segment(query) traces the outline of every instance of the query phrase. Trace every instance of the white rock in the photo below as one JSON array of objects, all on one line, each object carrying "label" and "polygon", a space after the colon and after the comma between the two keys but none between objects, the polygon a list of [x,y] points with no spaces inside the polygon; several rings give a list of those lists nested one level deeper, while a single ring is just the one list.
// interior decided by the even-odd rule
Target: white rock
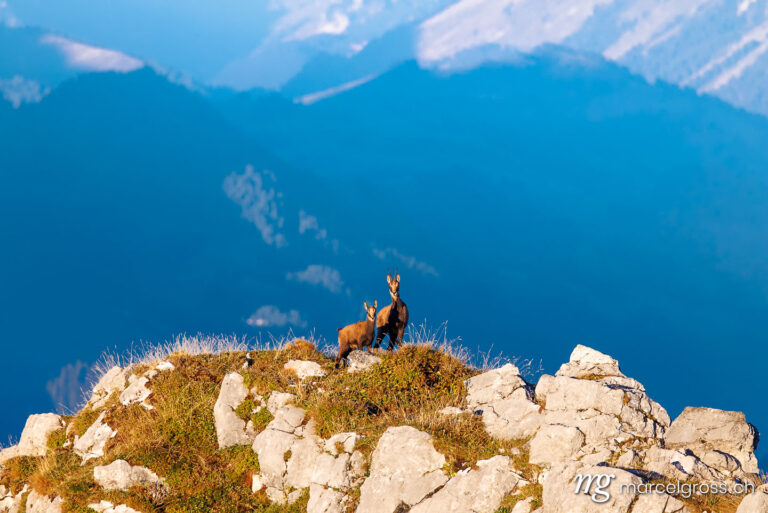
[{"label": "white rock", "polygon": [[76,439],[73,445],[73,451],[83,459],[83,464],[90,459],[104,456],[104,449],[107,442],[118,433],[103,421],[107,412],[102,412],[96,420],[86,431],[82,437]]},{"label": "white rock", "polygon": [[518,501],[515,505],[511,511],[511,513],[532,513],[534,505],[533,504],[533,497],[528,497],[528,498]]},{"label": "white rock", "polygon": [[28,487],[26,486],[15,495],[3,485],[0,485],[0,513],[17,513],[20,509],[24,495]]},{"label": "white rock", "polygon": [[641,460],[640,456],[638,452],[634,450],[630,450],[618,457],[616,464],[618,467],[627,469],[628,468],[635,468],[639,465]]},{"label": "white rock", "polygon": [[154,484],[164,484],[164,479],[159,478],[153,471],[141,466],[131,466],[126,460],[117,460],[110,464],[105,466],[98,466],[94,467],[94,479],[97,484],[108,491],[115,490],[128,491],[131,487],[139,485],[144,486]]},{"label": "white rock", "polygon": [[319,457],[323,454],[319,440],[317,437],[310,436],[296,439],[291,446],[291,455],[286,465],[285,482],[286,486],[299,489],[308,487],[311,483],[311,480],[316,463]]},{"label": "white rock", "polygon": [[38,493],[34,490],[32,490],[27,497],[26,508],[26,513],[61,513],[64,500],[60,497],[48,497]]},{"label": "white rock", "polygon": [[269,429],[278,430],[290,433],[294,433],[304,420],[306,413],[303,409],[290,405],[286,405],[276,411],[273,419],[267,426]]},{"label": "white rock", "polygon": [[50,434],[62,428],[64,424],[60,416],[52,413],[48,413],[29,416],[25,424],[19,443],[15,448],[15,457],[20,456],[44,456],[48,450],[47,445]]},{"label": "white rock", "polygon": [[411,508],[410,513],[494,513],[499,507],[504,496],[514,491],[522,479],[520,475],[516,473],[511,461],[507,456],[496,456],[490,459],[477,462],[477,469],[469,469],[459,472],[447,482],[445,486],[428,498]]},{"label": "white rock", "polygon": [[98,409],[104,406],[111,395],[116,392],[122,392],[125,388],[127,384],[127,377],[130,373],[129,369],[124,369],[118,366],[110,368],[99,380],[98,383],[94,386],[91,399],[89,401],[94,409]]},{"label": "white rock", "polygon": [[17,446],[10,446],[10,447],[0,450],[0,470],[2,470],[2,466],[5,462],[18,456],[18,450]]},{"label": "white rock", "polygon": [[220,449],[238,445],[250,445],[253,441],[246,431],[246,422],[237,415],[236,410],[245,400],[248,395],[248,391],[244,384],[244,377],[239,373],[233,372],[226,375],[222,382],[219,395],[214,407],[214,415],[218,444]]},{"label": "white rock", "polygon": [[587,377],[594,377],[615,376],[624,377],[624,375],[620,370],[618,361],[607,355],[588,347],[581,345],[577,345],[571,353],[569,362],[562,365],[555,376],[565,376],[578,378]]},{"label": "white rock", "polygon": [[633,513],[688,513],[689,509],[680,500],[665,494],[652,493],[648,494],[640,494],[632,509]]},{"label": "white rock", "polygon": [[542,426],[530,443],[530,455],[529,459],[530,463],[549,467],[556,464],[573,458],[585,443],[585,438],[583,433],[576,427],[552,424]]},{"label": "white rock", "polygon": [[159,371],[165,371],[174,370],[175,366],[170,362],[166,361],[161,361],[156,365],[155,369]]},{"label": "white rock", "polygon": [[147,386],[149,382],[149,377],[143,376],[132,380],[131,384],[122,392],[119,398],[120,403],[125,406],[135,403],[143,403],[150,396],[151,392]]},{"label": "white rock", "polygon": [[709,467],[702,462],[694,455],[681,452],[676,450],[664,449],[655,446],[650,448],[646,451],[644,468],[651,471],[673,479],[686,480],[693,478],[704,481],[722,481],[726,477],[719,470]]},{"label": "white rock", "polygon": [[481,374],[468,379],[465,383],[467,394],[467,404],[469,408],[482,408],[483,405],[490,404],[509,397],[515,392],[522,388],[524,392],[528,388],[526,383],[520,374],[519,369],[514,365],[509,363],[501,367]]},{"label": "white rock", "polygon": [[290,360],[284,365],[284,369],[294,371],[299,379],[305,379],[315,377],[325,377],[327,373],[319,364],[313,361],[294,360]]},{"label": "white rock", "polygon": [[328,486],[338,489],[347,489],[351,487],[353,478],[350,473],[350,466],[351,458],[350,454],[344,453],[337,457],[324,453],[317,457],[311,479],[312,483],[324,486]]},{"label": "white rock", "polygon": [[353,373],[365,371],[374,365],[379,364],[382,360],[380,357],[376,356],[371,353],[358,350],[355,350],[350,353],[347,358],[348,363],[347,372]]},{"label": "white rock", "polygon": [[90,504],[89,503],[88,507],[100,513],[141,513],[123,504],[116,506],[112,503],[108,501],[103,500],[98,503]]},{"label": "white rock", "polygon": [[360,488],[361,495],[357,513],[392,513],[402,504],[410,508],[420,502],[429,494],[447,482],[449,478],[441,471],[446,459],[434,449],[430,435],[408,426],[389,427],[380,439],[372,457],[370,475]]},{"label": "white rock", "polygon": [[[543,483],[543,504],[542,513],[627,513],[637,494],[630,488],[622,491],[622,485],[631,485],[638,486],[643,482],[638,476],[622,470],[605,466],[592,466],[584,465],[578,462],[566,462],[555,466],[547,473]],[[579,483],[577,475],[588,476],[593,476],[594,480],[586,493],[587,481],[581,483],[580,493],[576,493],[576,487]],[[609,496],[605,502],[597,502],[593,499],[593,495],[598,501],[605,499],[605,493]],[[600,476],[614,476],[609,479]],[[602,484],[599,479],[605,480]]]},{"label": "white rock", "polygon": [[351,454],[354,450],[357,443],[361,436],[353,432],[346,432],[334,435],[325,442],[324,446],[325,450],[335,456],[339,453],[336,447],[340,444],[342,447],[344,452]]},{"label": "white rock", "polygon": [[744,497],[739,505],[736,513],[768,513],[768,493],[761,491],[756,491]]},{"label": "white rock", "polygon": [[327,488],[313,483],[310,487],[309,501],[307,505],[307,513],[345,513],[347,504],[349,499],[345,494],[331,488]]},{"label": "white rock", "polygon": [[267,408],[270,413],[274,416],[279,409],[286,405],[295,401],[296,397],[294,394],[287,393],[275,391],[270,394],[267,403]]},{"label": "white rock", "polygon": [[[725,411],[716,409],[687,407],[671,425],[664,436],[665,448],[690,450],[700,458],[715,462],[719,459],[717,455],[711,455],[705,458],[705,453],[712,451],[718,451],[732,456],[738,460],[744,472],[755,473],[759,471],[754,452],[757,446],[758,434],[754,426],[748,423],[742,412]],[[725,467],[718,470],[729,471],[729,461],[722,460]]]},{"label": "white rock", "polygon": [[280,489],[284,488],[284,476],[287,469],[286,453],[291,450],[293,443],[297,438],[294,434],[272,429],[265,429],[255,438],[252,448],[258,455],[261,472],[261,477],[265,486],[272,488]]},{"label": "white rock", "polygon": [[260,475],[255,473],[252,477],[252,483],[251,488],[253,493],[255,493],[261,490],[265,487],[265,485]]}]

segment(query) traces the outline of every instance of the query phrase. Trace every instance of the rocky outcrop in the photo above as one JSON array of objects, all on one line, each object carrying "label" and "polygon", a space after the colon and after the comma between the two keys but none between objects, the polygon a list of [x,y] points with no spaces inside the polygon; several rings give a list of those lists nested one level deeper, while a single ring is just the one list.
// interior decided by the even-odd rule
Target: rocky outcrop
[{"label": "rocky outcrop", "polygon": [[111,395],[116,392],[120,393],[126,388],[129,377],[131,373],[131,368],[124,369],[118,366],[114,366],[105,373],[94,387],[92,392],[92,396],[88,403],[95,409],[103,408]]},{"label": "rocky outcrop", "polygon": [[558,463],[569,460],[574,459],[585,442],[585,436],[579,429],[571,426],[566,426],[555,424],[547,424],[540,429],[535,438],[531,441],[529,461],[533,464],[550,467]]},{"label": "rocky outcrop", "polygon": [[728,475],[738,474],[739,470],[748,473],[757,473],[759,470],[754,452],[757,446],[758,437],[756,428],[748,423],[743,413],[706,408],[687,407],[674,421],[665,435],[664,442],[666,448],[692,452],[704,463]]},{"label": "rocky outcrop", "polygon": [[[623,470],[604,466],[593,466],[571,461],[556,465],[547,473],[543,483],[543,502],[542,513],[627,513],[638,494],[630,489],[622,491],[622,485],[631,485],[638,486],[642,483],[642,479],[634,474]],[[593,476],[597,478],[604,475],[612,476],[603,486],[598,482],[593,482],[589,487],[585,481],[579,481],[579,476]],[[576,488],[577,484],[581,484],[578,494]],[[640,509],[637,513],[647,513]]]},{"label": "rocky outcrop", "polygon": [[76,437],[73,446],[74,452],[82,458],[83,464],[91,459],[104,456],[104,449],[108,441],[116,436],[117,432],[110,427],[105,421],[106,412],[104,410],[86,431],[82,437]]},{"label": "rocky outcrop", "polygon": [[214,415],[218,444],[220,449],[238,445],[248,445],[253,443],[253,438],[246,433],[246,422],[237,415],[236,410],[246,399],[249,392],[245,386],[243,376],[237,372],[233,372],[226,375],[222,383],[219,395],[214,407]]},{"label": "rocky outcrop", "polygon": [[15,494],[4,486],[0,484],[0,513],[18,513],[21,507],[24,495],[28,488],[26,487]]},{"label": "rocky outcrop", "polygon": [[516,471],[510,459],[505,456],[496,456],[490,459],[479,461],[474,469],[468,469],[460,471],[446,483],[443,487],[428,498],[411,508],[410,513],[430,513],[434,512],[449,513],[493,513],[498,509],[505,495],[512,493],[520,486],[526,483]]},{"label": "rocky outcrop", "polygon": [[479,375],[469,379],[465,384],[467,391],[466,401],[469,409],[481,414],[485,427],[489,434],[500,439],[521,439],[530,437],[538,430],[543,420],[540,406],[532,401],[533,393],[530,386],[525,382],[516,366],[512,364],[507,364],[502,367]]},{"label": "rocky outcrop", "polygon": [[347,357],[348,365],[347,372],[353,373],[356,372],[362,372],[367,370],[373,366],[380,363],[383,359],[369,352],[356,350],[351,352]]},{"label": "rocky outcrop", "polygon": [[144,467],[138,466],[131,466],[126,460],[117,460],[106,466],[98,466],[94,467],[94,481],[106,491],[118,490],[127,491],[134,486],[160,485],[164,487],[164,480],[159,477],[152,471]]},{"label": "rocky outcrop", "polygon": [[298,378],[302,380],[310,378],[321,378],[326,376],[327,372],[317,363],[313,361],[295,360],[290,360],[284,365],[284,369],[295,372]]},{"label": "rocky outcrop", "polygon": [[441,470],[446,461],[444,456],[434,449],[430,435],[408,426],[389,427],[380,439],[372,457],[370,475],[360,488],[360,502],[356,513],[393,513],[401,507],[410,509],[448,481],[448,477]]},{"label": "rocky outcrop", "polygon": [[19,443],[15,446],[6,449],[0,452],[0,464],[12,458],[24,456],[44,456],[48,450],[48,439],[52,433],[65,426],[60,416],[52,413],[32,415],[26,421]]},{"label": "rocky outcrop", "polygon": [[62,511],[63,499],[59,497],[49,497],[38,493],[34,490],[32,490],[27,497],[26,506],[26,513],[61,513]]},{"label": "rocky outcrop", "polygon": [[735,513],[768,513],[768,488],[764,486],[763,488],[752,493],[744,497]]},{"label": "rocky outcrop", "polygon": [[[589,463],[604,463],[627,442],[643,443],[648,446],[658,444],[670,422],[669,417],[664,408],[648,397],[643,386],[635,380],[627,377],[620,371],[618,362],[608,356],[583,346],[577,346],[572,353],[570,361],[562,366],[555,376],[543,375],[535,388],[536,400],[544,405],[542,424],[576,428],[584,437],[583,445],[573,459],[588,458]],[[547,429],[542,429],[531,442],[532,446],[543,447],[551,432]],[[572,433],[570,441],[575,444],[580,438]]]}]

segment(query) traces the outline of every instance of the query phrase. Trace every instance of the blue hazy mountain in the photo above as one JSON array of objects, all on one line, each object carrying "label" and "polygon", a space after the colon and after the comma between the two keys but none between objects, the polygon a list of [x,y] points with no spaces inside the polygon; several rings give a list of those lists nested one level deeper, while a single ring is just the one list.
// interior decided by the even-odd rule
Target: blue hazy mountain
[{"label": "blue hazy mountain", "polygon": [[[17,434],[26,414],[51,408],[39,377],[55,378],[63,364],[90,360],[105,347],[127,348],[132,341],[164,339],[181,332],[285,333],[291,325],[334,341],[335,328],[360,318],[362,300],[386,302],[385,271],[398,266],[403,276],[403,294],[414,321],[443,322],[470,347],[542,359],[546,370],[553,373],[575,344],[584,343],[611,354],[675,415],[692,398],[702,405],[743,411],[760,428],[768,425],[761,397],[768,283],[765,204],[768,121],[675,86],[648,82],[599,59],[550,48],[515,65],[485,66],[459,73],[435,73],[409,61],[356,88],[305,106],[265,92],[201,95],[170,83],[147,69],[125,74],[84,75],[63,84],[40,102],[15,109],[0,103],[0,230],[6,250],[0,254],[1,328],[7,360],[26,362],[1,374],[4,389],[24,380],[30,391],[11,398],[1,431]],[[265,305],[281,311],[286,319],[268,317]]]}]

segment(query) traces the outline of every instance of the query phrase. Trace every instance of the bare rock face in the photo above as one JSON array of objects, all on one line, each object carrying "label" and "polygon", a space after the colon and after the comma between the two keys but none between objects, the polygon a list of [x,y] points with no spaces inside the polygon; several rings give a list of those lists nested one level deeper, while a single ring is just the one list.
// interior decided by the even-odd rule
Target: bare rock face
[{"label": "bare rock face", "polygon": [[89,402],[95,410],[104,406],[111,395],[115,392],[122,392],[127,386],[128,377],[130,374],[130,368],[124,369],[118,366],[115,366],[102,376],[92,391],[92,396]]},{"label": "bare rock face", "polygon": [[129,378],[130,385],[121,393],[119,399],[120,403],[125,406],[135,403],[140,403],[146,408],[151,410],[151,406],[145,402],[151,394],[151,390],[147,386],[150,380],[149,376],[144,376],[138,377],[132,374]]},{"label": "bare rock face", "polygon": [[446,461],[443,455],[434,449],[430,435],[408,426],[389,427],[380,439],[372,457],[370,475],[360,488],[361,495],[357,513],[394,513],[400,506],[411,508],[423,500],[431,493],[446,483],[449,479],[441,470]]},{"label": "bare rock face", "polygon": [[554,424],[549,424],[542,427],[530,443],[530,455],[529,460],[531,464],[540,465],[551,466],[567,460],[574,459],[578,452],[585,443],[585,439],[584,435],[578,428]]},{"label": "bare rock face", "polygon": [[376,356],[369,352],[355,350],[350,353],[347,358],[348,364],[347,372],[353,373],[365,371],[382,361],[381,357]]},{"label": "bare rock face", "polygon": [[541,425],[542,419],[540,406],[532,401],[533,394],[529,386],[521,376],[518,368],[512,364],[507,364],[500,368],[492,370],[473,377],[466,381],[467,395],[466,399],[468,408],[482,414],[482,419],[489,434],[500,439],[518,439],[527,438],[534,434]]},{"label": "bare rock face", "polygon": [[0,484],[0,513],[18,513],[21,507],[24,494],[27,490],[27,486],[16,494],[14,494],[4,486]]},{"label": "bare rock face", "polygon": [[[544,404],[542,424],[566,426],[576,428],[584,435],[584,445],[576,459],[583,456],[590,464],[605,461],[625,443],[635,440],[642,440],[646,446],[658,444],[670,422],[667,412],[657,403],[648,397],[642,384],[623,375],[616,360],[595,350],[582,346],[577,346],[572,353],[570,361],[562,366],[555,376],[544,375],[540,379],[535,391],[537,401]],[[544,448],[549,431],[543,430],[531,442],[533,447]]]},{"label": "bare rock face", "polygon": [[758,440],[757,429],[747,422],[743,413],[706,408],[687,407],[671,425],[664,438],[665,447],[671,449],[689,450],[708,465],[729,474],[739,470],[736,466],[748,473],[755,473],[759,472],[756,458],[754,454]]},{"label": "bare rock face", "polygon": [[31,415],[26,422],[18,445],[6,454],[12,457],[29,456],[44,456],[48,450],[47,444],[51,433],[62,428],[64,424],[60,416],[52,413]]},{"label": "bare rock face", "polygon": [[531,513],[534,507],[533,502],[533,498],[530,497],[517,502],[511,511],[511,513]]},{"label": "bare rock face", "polygon": [[[628,513],[633,502],[637,495],[631,488],[622,491],[622,485],[631,485],[638,486],[643,482],[638,476],[623,470],[606,466],[594,466],[584,465],[579,462],[566,462],[554,466],[547,474],[543,484],[543,504],[541,513]],[[579,476],[592,476],[595,480],[587,487],[587,481],[580,481]],[[602,475],[613,476],[609,479],[604,477],[602,484],[599,480]],[[579,494],[575,491],[580,483]],[[647,513],[642,510],[636,510],[640,513]]]},{"label": "bare rock face", "polygon": [[132,466],[124,460],[117,460],[110,464],[105,466],[96,466],[94,469],[94,479],[97,484],[108,491],[116,490],[127,491],[132,487],[137,485],[144,486],[155,484],[164,485],[164,480],[159,477],[153,472],[145,467],[137,466]]},{"label": "bare rock face", "polygon": [[347,506],[349,499],[347,495],[332,488],[327,488],[313,483],[310,487],[310,495],[307,507],[307,513],[345,513],[347,510]]},{"label": "bare rock face", "polygon": [[284,365],[284,369],[294,371],[299,379],[303,380],[309,378],[321,378],[326,376],[327,372],[317,363],[313,361],[294,360],[290,360]]},{"label": "bare rock face", "polygon": [[525,481],[515,470],[510,459],[505,456],[496,456],[490,459],[477,462],[477,469],[469,469],[461,471],[453,477],[438,491],[410,509],[410,513],[430,513],[434,512],[449,513],[494,513],[499,507],[504,496],[515,491],[519,484]]},{"label": "bare rock face", "polygon": [[89,508],[94,510],[100,513],[140,513],[140,512],[131,508],[126,505],[122,504],[117,506],[112,503],[108,501],[100,501],[99,503],[89,504]]},{"label": "bare rock face", "polygon": [[632,510],[633,513],[688,513],[691,511],[680,500],[665,494],[652,493],[654,494],[641,494],[635,503]]},{"label": "bare rock face", "polygon": [[744,497],[739,505],[736,513],[768,513],[768,490],[758,490]]},{"label": "bare rock face", "polygon": [[59,497],[48,497],[40,494],[33,490],[32,490],[27,497],[26,508],[26,513],[61,513],[62,511],[63,499]]},{"label": "bare rock face", "polygon": [[249,445],[254,441],[246,432],[246,422],[236,414],[236,409],[244,402],[248,395],[248,391],[245,386],[243,376],[237,372],[233,372],[226,375],[222,382],[220,392],[214,407],[214,416],[219,448],[222,449],[237,445]]},{"label": "bare rock face", "polygon": [[104,420],[106,412],[102,412],[96,420],[86,431],[83,436],[76,439],[73,445],[73,451],[82,458],[84,463],[90,459],[104,456],[104,449],[107,442],[117,434]]},{"label": "bare rock face", "polygon": [[655,446],[648,449],[645,454],[644,463],[644,468],[650,471],[661,475],[680,480],[684,480],[693,479],[701,481],[723,481],[726,477],[723,473],[705,464],[698,458],[694,455],[675,450],[665,449]]}]

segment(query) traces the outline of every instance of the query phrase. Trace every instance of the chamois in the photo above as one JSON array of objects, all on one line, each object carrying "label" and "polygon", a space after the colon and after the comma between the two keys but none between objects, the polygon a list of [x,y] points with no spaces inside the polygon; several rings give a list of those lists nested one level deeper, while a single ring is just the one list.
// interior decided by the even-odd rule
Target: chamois
[{"label": "chamois", "polygon": [[392,302],[391,304],[385,307],[379,312],[376,323],[377,327],[377,332],[376,341],[373,347],[377,348],[380,346],[385,335],[389,335],[389,344],[387,349],[391,350],[397,346],[402,341],[404,332],[409,320],[409,315],[407,307],[400,297],[399,293],[400,283],[400,275],[396,272],[394,280],[389,272],[387,276],[387,281]]},{"label": "chamois", "polygon": [[338,368],[342,359],[347,364],[347,357],[350,352],[355,349],[363,349],[372,345],[375,334],[375,323],[377,307],[377,301],[376,299],[371,307],[364,301],[364,307],[367,314],[366,320],[351,324],[343,328],[338,328],[339,353],[335,361],[335,367]]}]

